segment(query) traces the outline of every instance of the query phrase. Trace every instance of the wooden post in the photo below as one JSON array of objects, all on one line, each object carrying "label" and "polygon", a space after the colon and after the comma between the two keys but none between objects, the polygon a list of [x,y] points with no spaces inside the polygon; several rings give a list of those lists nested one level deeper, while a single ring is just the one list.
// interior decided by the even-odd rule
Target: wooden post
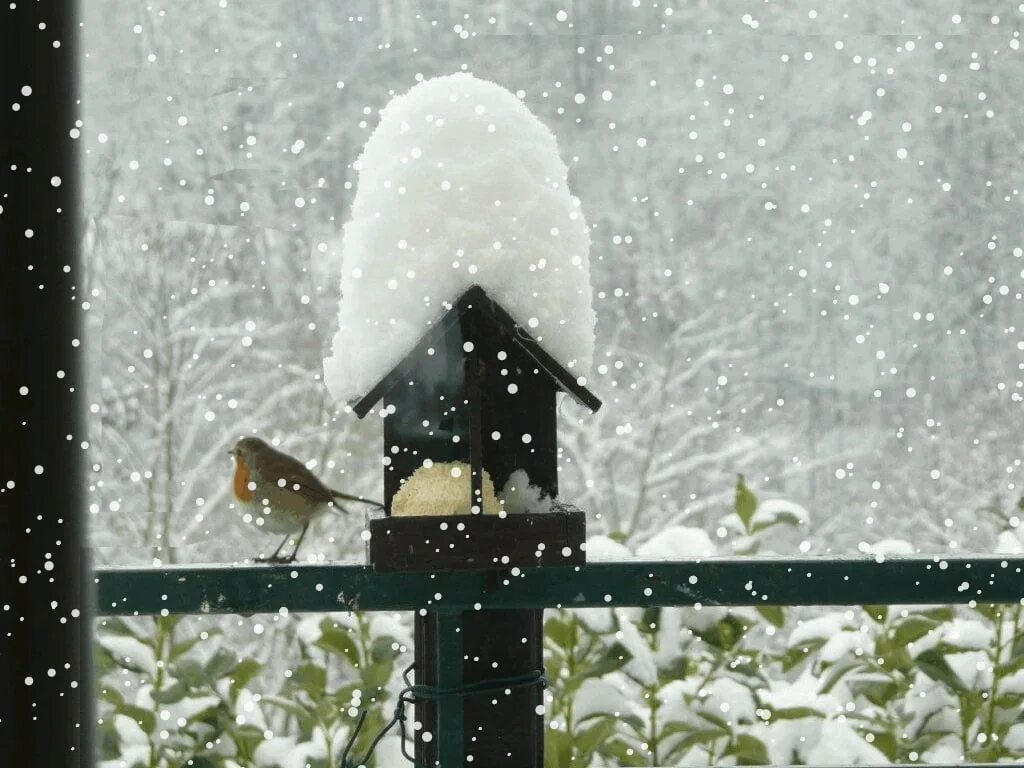
[{"label": "wooden post", "polygon": [[3,12],[0,40],[5,56],[3,171],[0,258],[0,476],[0,760],[4,765],[73,768],[92,765],[91,593],[83,515],[83,441],[81,407],[79,307],[86,297],[79,263],[78,142],[71,134],[77,116],[78,27],[72,1],[56,0],[47,3],[13,2]]}]

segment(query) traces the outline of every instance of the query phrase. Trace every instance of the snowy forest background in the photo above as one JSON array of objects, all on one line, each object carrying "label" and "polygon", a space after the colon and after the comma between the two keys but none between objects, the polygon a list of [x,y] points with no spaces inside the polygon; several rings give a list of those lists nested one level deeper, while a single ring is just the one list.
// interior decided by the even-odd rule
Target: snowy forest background
[{"label": "snowy forest background", "polygon": [[[231,561],[277,546],[244,525],[230,501],[228,447],[244,432],[279,438],[336,488],[381,497],[380,423],[337,410],[319,379],[336,312],[339,240],[357,177],[351,167],[386,101],[424,78],[464,69],[515,91],[555,134],[592,232],[591,266],[598,319],[597,359],[588,384],[606,403],[594,417],[566,401],[561,407],[562,496],[589,512],[589,530],[622,556],[642,550],[668,526],[686,526],[678,552],[851,554],[1021,551],[1024,230],[1020,189],[1024,164],[1024,68],[1019,44],[1024,5],[981,2],[563,2],[179,2],[166,7],[122,0],[84,2],[83,150],[87,344],[90,354],[92,535],[98,564]],[[249,622],[224,620],[219,628],[270,686],[290,650],[304,657],[327,633],[276,616],[267,635],[254,637]],[[991,631],[963,652],[1024,654],[1020,615],[929,615],[925,631],[969,620]],[[304,556],[361,561],[360,527],[324,519],[311,534]],[[111,634],[170,654],[170,638],[208,631],[190,620],[168,629],[161,623],[103,624]],[[752,743],[731,732],[686,743],[687,762],[735,757]],[[734,505],[737,475],[742,473],[776,524],[754,535]],[[641,691],[684,677],[676,640],[639,678]],[[320,744],[323,760],[346,722],[304,726],[292,711],[292,743]],[[762,616],[733,611],[720,621],[777,623],[790,644],[801,614]],[[562,764],[628,760],[598,752],[609,732],[598,731]],[[822,642],[848,622],[854,633],[889,625],[839,614],[820,629]],[[565,613],[551,652],[580,640],[583,620]],[[614,624],[587,624],[601,649],[630,615],[607,612]],[[147,702],[110,698],[105,702],[137,725]],[[109,675],[148,675],[119,646]],[[955,699],[961,693],[915,667],[919,654],[907,658],[907,686],[921,673]],[[177,764],[158,755],[155,721],[144,765]],[[122,721],[109,755],[140,737]],[[722,640],[716,669],[725,676],[737,648]],[[211,663],[218,653],[196,635],[189,651]],[[350,679],[324,661],[326,688]],[[773,631],[751,641],[754,654],[769,653]],[[682,611],[677,633],[706,622]],[[630,672],[596,666],[595,681]],[[898,707],[908,688],[889,691],[886,706]],[[370,637],[370,628],[338,617],[343,626]],[[796,675],[781,662],[773,686]],[[959,754],[977,741],[964,725]],[[220,701],[233,715],[238,690]],[[990,733],[999,716],[977,715]],[[676,731],[674,744],[701,730]]]}]

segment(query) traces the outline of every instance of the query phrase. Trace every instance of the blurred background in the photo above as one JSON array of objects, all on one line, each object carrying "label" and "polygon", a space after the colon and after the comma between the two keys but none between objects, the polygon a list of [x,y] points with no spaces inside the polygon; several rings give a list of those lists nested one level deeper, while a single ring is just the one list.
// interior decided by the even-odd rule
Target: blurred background
[{"label": "blurred background", "polygon": [[[99,564],[231,561],[277,546],[243,524],[230,496],[230,446],[242,433],[274,438],[336,488],[381,498],[381,426],[375,417],[363,422],[329,398],[320,378],[337,311],[340,234],[357,181],[352,166],[386,102],[423,78],[465,70],[511,89],[555,134],[592,231],[591,265],[599,336],[590,385],[606,405],[593,417],[566,400],[560,407],[561,496],[588,511],[590,529],[635,547],[672,523],[705,531],[722,553],[750,550],[721,519],[732,510],[738,473],[761,499],[780,500],[803,521],[759,551],[849,554],[859,551],[992,552],[1000,531],[1018,534],[1024,446],[1024,225],[1022,221],[1024,77],[1020,38],[1024,6],[1002,2],[652,2],[648,0],[421,2],[181,1],[96,0],[84,4],[84,102],[78,134],[84,152],[85,312],[90,360],[92,536]],[[327,519],[314,528],[302,556],[362,560],[361,525]]]}]

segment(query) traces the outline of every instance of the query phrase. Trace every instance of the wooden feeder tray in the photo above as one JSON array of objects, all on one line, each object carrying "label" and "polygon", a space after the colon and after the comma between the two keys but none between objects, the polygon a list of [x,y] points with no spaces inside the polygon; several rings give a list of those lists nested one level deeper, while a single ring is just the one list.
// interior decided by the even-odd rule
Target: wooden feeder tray
[{"label": "wooden feeder tray", "polygon": [[370,521],[369,561],[374,570],[380,572],[466,570],[501,570],[514,567],[573,566],[585,564],[585,514],[580,510],[574,508],[538,513],[512,514],[502,517],[491,515],[380,517]]}]

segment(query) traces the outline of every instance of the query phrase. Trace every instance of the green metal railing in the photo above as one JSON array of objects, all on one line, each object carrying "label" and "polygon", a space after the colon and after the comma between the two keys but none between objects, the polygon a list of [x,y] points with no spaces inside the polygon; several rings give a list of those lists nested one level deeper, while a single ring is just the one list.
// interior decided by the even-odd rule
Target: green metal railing
[{"label": "green metal railing", "polygon": [[[495,609],[642,606],[809,606],[813,605],[1024,604],[1024,558],[935,558],[875,559],[719,559],[679,562],[647,562],[597,563],[578,567],[513,569],[505,572],[453,571],[434,573],[378,573],[362,565],[319,565],[180,567],[99,570],[96,574],[99,615],[209,614],[274,612],[283,607],[293,612],[436,610],[440,615],[438,653],[438,688],[457,688],[461,682],[460,614],[465,611]],[[438,761],[442,767],[462,765],[462,707],[443,699],[438,702]]]}]

